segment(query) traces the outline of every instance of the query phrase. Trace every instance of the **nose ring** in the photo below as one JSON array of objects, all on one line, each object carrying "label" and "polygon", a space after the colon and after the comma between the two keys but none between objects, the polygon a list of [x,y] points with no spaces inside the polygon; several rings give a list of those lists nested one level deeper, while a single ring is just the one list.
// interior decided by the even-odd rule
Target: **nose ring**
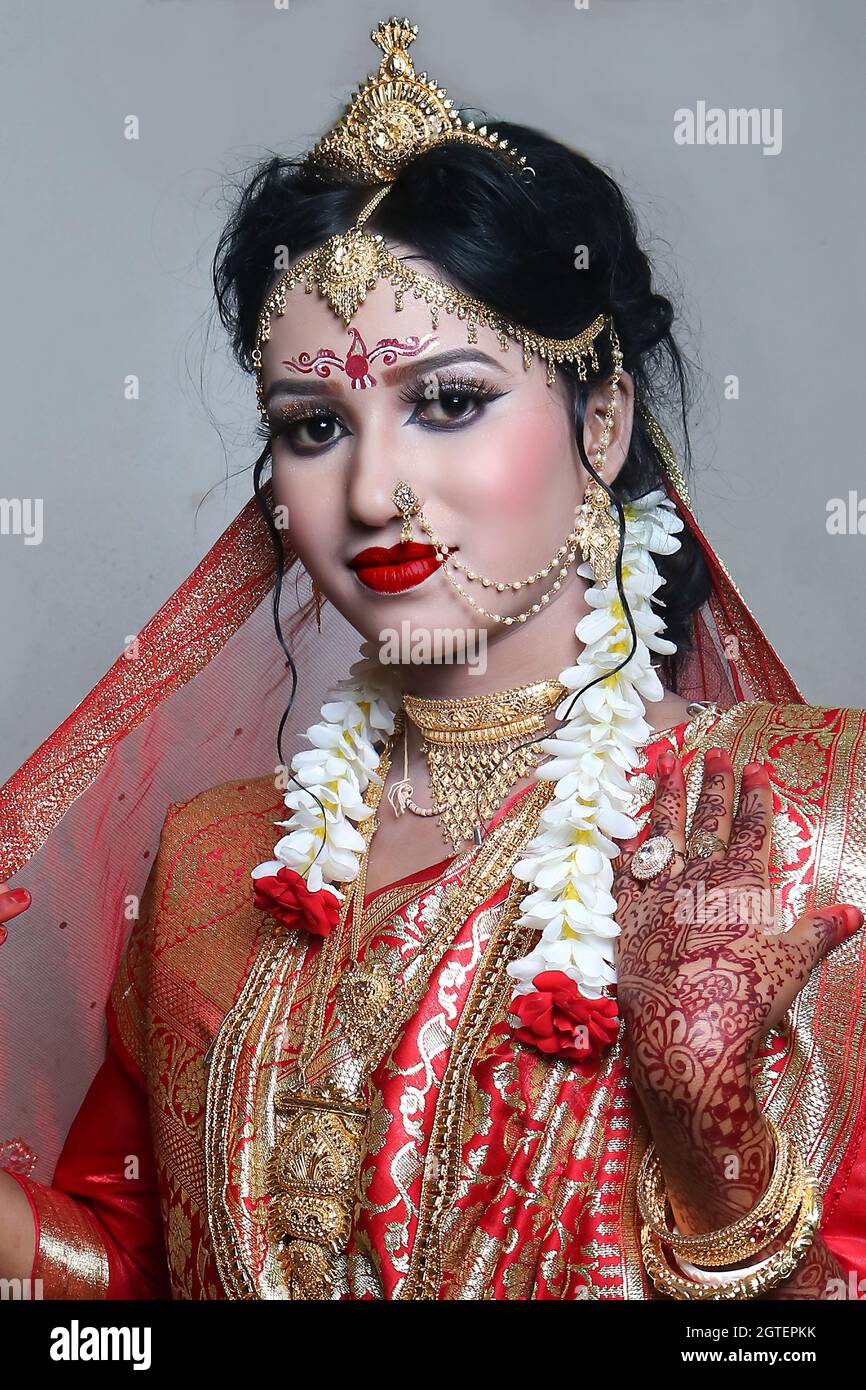
[{"label": "nose ring", "polygon": [[409,483],[402,480],[397,483],[392,495],[392,499],[403,518],[403,522],[400,540],[402,544],[408,544],[411,540],[411,518],[420,511],[420,502],[414,490]]}]

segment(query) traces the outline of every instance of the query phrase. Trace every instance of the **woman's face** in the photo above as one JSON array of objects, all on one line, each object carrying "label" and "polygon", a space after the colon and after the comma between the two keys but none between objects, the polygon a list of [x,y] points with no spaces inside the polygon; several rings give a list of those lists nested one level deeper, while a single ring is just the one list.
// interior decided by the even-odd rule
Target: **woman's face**
[{"label": "woman's face", "polygon": [[[263,351],[263,381],[270,426],[276,433],[272,449],[274,501],[281,507],[295,550],[322,592],[366,639],[381,643],[385,631],[510,631],[477,614],[448,582],[415,516],[411,538],[427,547],[427,555],[396,565],[402,556],[363,553],[393,548],[400,540],[402,520],[392,495],[399,481],[409,482],[438,541],[450,547],[471,572],[498,580],[523,579],[548,565],[573,525],[588,477],[579,460],[563,384],[547,385],[545,364],[535,357],[525,370],[521,348],[512,341],[504,353],[493,330],[479,327],[477,344],[469,345],[465,322],[443,313],[437,331],[431,329],[429,308],[407,296],[403,311],[395,312],[392,290],[384,281],[370,293],[347,330],[324,299],[297,286],[288,296],[285,315],[272,319],[270,338]],[[458,578],[477,603],[506,616],[526,610],[551,585],[557,570],[533,585],[503,592]],[[435,275],[431,266],[413,259],[418,268]]]}]

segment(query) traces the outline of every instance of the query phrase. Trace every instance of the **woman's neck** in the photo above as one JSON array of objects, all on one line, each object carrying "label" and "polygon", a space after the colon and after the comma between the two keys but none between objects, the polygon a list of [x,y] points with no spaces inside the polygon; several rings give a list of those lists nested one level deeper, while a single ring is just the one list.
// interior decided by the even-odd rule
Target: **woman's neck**
[{"label": "woman's neck", "polygon": [[[409,693],[422,698],[465,699],[510,689],[541,679],[556,679],[560,671],[574,665],[582,648],[575,634],[576,625],[590,610],[585,600],[586,581],[572,573],[569,582],[544,609],[524,624],[503,627],[488,641],[486,632],[479,633],[482,639],[473,662],[417,664],[406,668],[402,687]],[[654,730],[662,730],[686,720],[686,701],[666,689],[663,700],[646,704],[646,720]]]}]

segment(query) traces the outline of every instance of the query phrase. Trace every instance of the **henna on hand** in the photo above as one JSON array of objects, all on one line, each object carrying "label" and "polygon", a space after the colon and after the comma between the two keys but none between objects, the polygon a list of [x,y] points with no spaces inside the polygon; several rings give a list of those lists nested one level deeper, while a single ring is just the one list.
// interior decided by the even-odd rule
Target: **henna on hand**
[{"label": "henna on hand", "polygon": [[[844,1271],[818,1234],[792,1275],[761,1297],[761,1301],[847,1300],[852,1295],[851,1282]],[[853,1296],[857,1298],[855,1278]]]},{"label": "henna on hand", "polygon": [[772,792],[766,767],[752,763],[743,770],[739,802],[734,815],[734,775],[726,750],[709,751],[691,833],[706,830],[723,842],[708,858],[685,858],[686,789],[680,760],[671,752],[660,757],[649,835],[668,835],[680,854],[652,881],[636,881],[629,869],[638,841],[624,844],[614,885],[621,933],[617,941],[618,1001],[623,1018],[632,1080],[645,1111],[664,1170],[675,1221],[684,1234],[726,1226],[756,1204],[770,1180],[774,1150],[754,1091],[751,1062],[764,1031],[781,1019],[819,960],[861,925],[864,916],[856,907],[837,904],[803,915],[787,934],[774,929],[768,873],[772,823]]}]

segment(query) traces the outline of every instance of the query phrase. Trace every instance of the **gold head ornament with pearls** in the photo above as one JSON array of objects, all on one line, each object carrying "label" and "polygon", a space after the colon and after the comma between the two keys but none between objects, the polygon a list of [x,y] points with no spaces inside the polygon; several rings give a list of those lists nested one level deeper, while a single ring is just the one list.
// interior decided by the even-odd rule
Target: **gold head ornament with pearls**
[{"label": "gold head ornament with pearls", "polygon": [[476,343],[479,324],[496,332],[502,352],[514,341],[522,348],[524,365],[528,370],[535,354],[547,363],[547,382],[554,383],[557,364],[573,363],[581,380],[586,380],[588,363],[598,371],[596,340],[606,326],[612,331],[612,319],[601,313],[577,335],[565,339],[548,337],[513,321],[486,303],[433,276],[426,275],[390,252],[382,236],[362,229],[407,163],[427,150],[446,143],[468,143],[485,148],[510,163],[517,178],[528,168],[524,157],[495,131],[461,120],[444,90],[424,72],[416,73],[408,51],[419,30],[407,19],[393,18],[378,25],[371,37],[384,53],[378,71],[356,91],[344,116],[304,159],[305,168],[335,182],[379,186],[348,230],[337,233],[282,272],[270,290],[261,309],[253,355],[259,411],[266,417],[261,350],[269,340],[272,317],[285,313],[288,292],[302,283],[306,293],[318,292],[346,326],[381,280],[393,286],[395,312],[402,311],[406,296],[427,303],[434,332],[444,311],[465,321],[469,343]]}]

